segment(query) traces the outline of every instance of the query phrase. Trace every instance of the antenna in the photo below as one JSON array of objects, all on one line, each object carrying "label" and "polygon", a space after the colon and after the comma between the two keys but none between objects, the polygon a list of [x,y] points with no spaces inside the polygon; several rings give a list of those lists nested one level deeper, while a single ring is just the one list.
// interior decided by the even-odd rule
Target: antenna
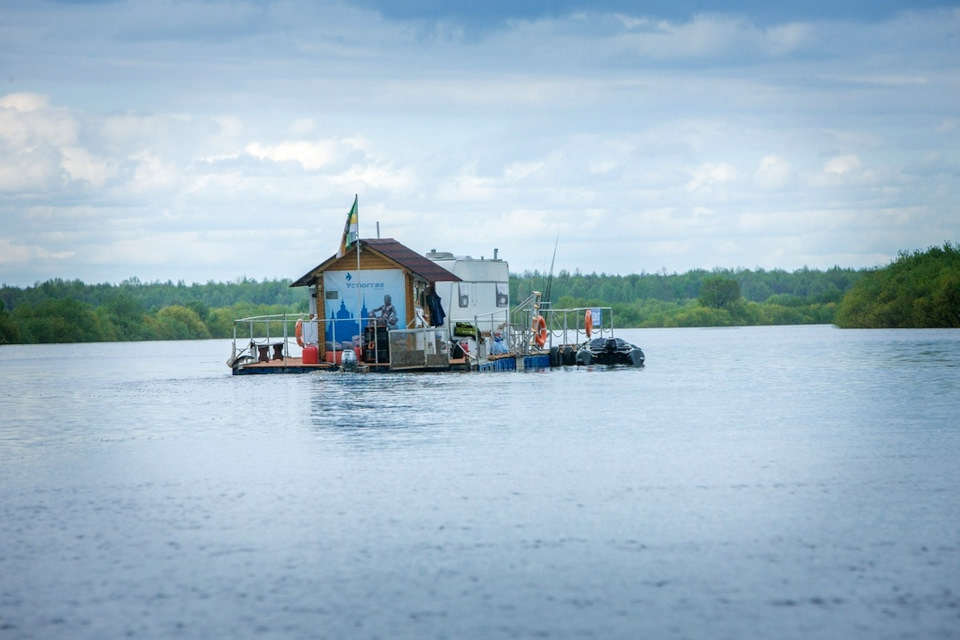
[{"label": "antenna", "polygon": [[544,298],[544,302],[548,303],[550,302],[551,288],[556,254],[559,241],[559,232],[557,236],[550,269],[546,286]]}]

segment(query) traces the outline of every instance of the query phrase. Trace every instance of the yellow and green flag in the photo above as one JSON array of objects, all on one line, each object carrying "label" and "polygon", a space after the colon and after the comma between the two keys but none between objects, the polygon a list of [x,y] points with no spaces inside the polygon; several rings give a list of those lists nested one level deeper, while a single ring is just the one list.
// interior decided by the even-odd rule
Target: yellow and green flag
[{"label": "yellow and green flag", "polygon": [[344,228],[338,253],[338,257],[341,257],[347,253],[358,240],[358,199],[355,194],[355,200],[352,207],[348,213]]}]

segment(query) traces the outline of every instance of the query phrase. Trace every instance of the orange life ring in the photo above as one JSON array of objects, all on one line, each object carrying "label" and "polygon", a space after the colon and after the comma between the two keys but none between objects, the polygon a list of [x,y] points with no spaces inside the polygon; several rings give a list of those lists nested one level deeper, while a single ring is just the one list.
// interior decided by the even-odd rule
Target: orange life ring
[{"label": "orange life ring", "polygon": [[588,309],[585,313],[585,331],[587,338],[591,338],[593,326],[592,317],[592,311]]},{"label": "orange life ring", "polygon": [[537,346],[542,348],[545,344],[547,340],[548,334],[544,317],[540,315],[534,317],[533,322],[534,340]]},{"label": "orange life ring", "polygon": [[300,347],[304,347],[304,343],[302,335],[302,319],[297,319],[295,326],[295,334],[297,343]]}]

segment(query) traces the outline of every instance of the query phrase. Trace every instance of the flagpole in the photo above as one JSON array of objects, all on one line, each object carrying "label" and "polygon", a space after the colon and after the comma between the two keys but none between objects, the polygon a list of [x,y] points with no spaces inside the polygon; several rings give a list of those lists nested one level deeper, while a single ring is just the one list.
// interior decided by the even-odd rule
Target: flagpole
[{"label": "flagpole", "polygon": [[356,214],[357,225],[356,226],[356,244],[357,266],[357,311],[359,338],[362,344],[364,340],[365,332],[362,315],[362,306],[361,302],[362,296],[361,278],[360,255],[361,244],[360,244],[359,221],[359,217],[358,194],[355,194],[355,203],[357,203]]}]

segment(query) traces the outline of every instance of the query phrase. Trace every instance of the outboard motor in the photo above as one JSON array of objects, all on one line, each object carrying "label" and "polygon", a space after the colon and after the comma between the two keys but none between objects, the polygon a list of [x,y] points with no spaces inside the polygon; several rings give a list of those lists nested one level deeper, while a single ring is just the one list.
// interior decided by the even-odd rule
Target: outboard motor
[{"label": "outboard motor", "polygon": [[341,370],[345,372],[356,372],[358,367],[358,360],[355,352],[351,349],[349,350],[344,350],[341,355]]},{"label": "outboard motor", "polygon": [[616,338],[611,337],[606,340],[604,347],[607,352],[614,352],[618,350],[618,346]]}]

